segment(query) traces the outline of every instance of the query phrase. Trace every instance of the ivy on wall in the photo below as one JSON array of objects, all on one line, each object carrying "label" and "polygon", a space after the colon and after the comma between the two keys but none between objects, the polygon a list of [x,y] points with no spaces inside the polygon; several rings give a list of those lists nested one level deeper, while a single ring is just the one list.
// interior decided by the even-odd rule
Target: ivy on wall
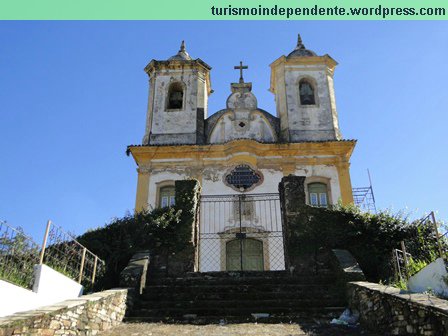
[{"label": "ivy on wall", "polygon": [[89,231],[77,238],[80,243],[84,245],[106,262],[106,269],[104,274],[97,284],[97,288],[112,288],[118,286],[120,273],[126,266],[133,254],[142,250],[149,250],[152,256],[159,255],[183,255],[187,258],[193,258],[188,262],[193,263],[194,255],[192,229],[196,214],[196,206],[198,202],[198,193],[199,189],[197,181],[191,180],[176,181],[176,205],[172,207],[160,208],[151,211],[128,214],[121,218],[116,218],[103,227]]},{"label": "ivy on wall", "polygon": [[176,236],[178,240],[178,246],[183,248],[192,247],[194,243],[196,231],[195,232],[195,227],[197,216],[197,212],[199,205],[200,186],[197,180],[179,180],[175,182],[175,208],[180,211],[180,218],[178,231]]},{"label": "ivy on wall", "polygon": [[416,259],[431,262],[437,249],[437,243],[435,235],[431,226],[423,224],[418,221],[409,221],[403,214],[393,214],[387,211],[383,211],[376,214],[361,212],[357,207],[338,207],[334,209],[317,208],[304,205],[296,209],[295,214],[289,221],[289,237],[287,249],[289,255],[293,257],[312,253],[322,248],[331,249],[335,248],[348,250],[354,255],[369,281],[387,281],[393,277],[392,250],[396,248],[400,249],[400,242],[405,241],[407,250]]}]

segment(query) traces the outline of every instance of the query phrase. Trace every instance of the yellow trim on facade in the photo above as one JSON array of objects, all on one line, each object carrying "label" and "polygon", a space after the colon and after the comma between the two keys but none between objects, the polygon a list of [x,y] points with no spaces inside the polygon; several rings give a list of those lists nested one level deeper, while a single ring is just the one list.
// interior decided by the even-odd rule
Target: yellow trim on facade
[{"label": "yellow trim on facade", "polygon": [[229,157],[239,153],[254,155],[258,157],[273,157],[294,158],[294,162],[298,159],[330,157],[334,156],[348,160],[352,153],[356,142],[355,140],[339,141],[312,142],[290,143],[272,143],[268,144],[246,139],[241,139],[222,144],[195,145],[151,146],[129,146],[129,150],[137,164],[148,163],[154,160],[166,160],[165,164],[170,159],[193,159],[194,161],[206,159],[215,159]]},{"label": "yellow trim on facade", "polygon": [[343,205],[353,203],[353,198],[349,170],[349,160],[356,144],[355,140],[341,141],[311,142],[293,143],[277,143],[267,144],[248,139],[230,141],[224,144],[156,146],[130,146],[129,150],[139,167],[139,173],[137,190],[136,211],[140,211],[147,208],[149,181],[149,170],[154,169],[162,169],[170,167],[189,167],[194,174],[193,178],[203,180],[200,172],[204,167],[217,165],[230,167],[236,163],[246,162],[251,165],[260,168],[278,168],[282,170],[284,176],[295,173],[297,165],[331,165],[337,168]]},{"label": "yellow trim on facade", "polygon": [[137,190],[135,208],[135,212],[140,212],[148,209],[149,187],[150,178],[150,174],[148,170],[138,169],[138,173]]},{"label": "yellow trim on facade", "polygon": [[351,180],[350,176],[349,169],[350,164],[347,162],[342,162],[336,165],[338,173],[340,187],[342,204],[344,205],[353,204],[354,202],[352,188]]}]

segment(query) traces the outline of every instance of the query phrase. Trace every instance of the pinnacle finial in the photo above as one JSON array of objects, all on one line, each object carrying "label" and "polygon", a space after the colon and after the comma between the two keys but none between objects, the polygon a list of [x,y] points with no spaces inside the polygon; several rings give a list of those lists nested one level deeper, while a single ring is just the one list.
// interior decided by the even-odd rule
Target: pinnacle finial
[{"label": "pinnacle finial", "polygon": [[298,34],[298,40],[296,49],[305,49],[305,46],[304,45],[300,34]]},{"label": "pinnacle finial", "polygon": [[185,42],[186,41],[182,40],[179,52],[184,52],[186,51]]}]

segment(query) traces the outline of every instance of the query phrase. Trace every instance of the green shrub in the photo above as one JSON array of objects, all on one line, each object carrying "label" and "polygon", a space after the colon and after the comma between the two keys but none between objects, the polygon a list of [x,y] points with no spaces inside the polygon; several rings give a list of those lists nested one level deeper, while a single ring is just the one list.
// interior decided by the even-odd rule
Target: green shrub
[{"label": "green shrub", "polygon": [[409,258],[408,263],[408,268],[407,268],[409,277],[410,276],[414,275],[417,273],[422,269],[428,265],[428,262],[422,260],[418,260],[413,258]]},{"label": "green shrub", "polygon": [[119,285],[119,274],[126,266],[132,255],[141,250],[149,250],[153,253],[161,253],[161,251],[170,251],[174,252],[182,250],[185,246],[184,238],[183,240],[177,232],[180,222],[181,211],[179,211],[174,208],[163,208],[154,210],[150,212],[142,212],[134,215],[128,214],[121,218],[114,219],[111,223],[103,227],[85,233],[77,238],[80,243],[84,245],[95,254],[105,261],[106,267],[102,278],[98,279],[97,288],[111,288]]},{"label": "green shrub", "polygon": [[121,272],[135,253],[142,250],[149,250],[152,256],[183,255],[193,263],[194,251],[192,241],[194,237],[193,224],[195,220],[198,199],[199,185],[196,180],[183,180],[175,182],[176,190],[176,205],[172,207],[158,208],[152,211],[126,215],[122,218],[117,218],[104,227],[89,231],[76,239],[106,262],[105,270],[93,289],[101,289],[119,286],[119,276]]},{"label": "green shrub", "polygon": [[292,233],[288,245],[288,253],[297,255],[311,253],[321,248],[337,248],[349,250],[358,261],[368,280],[377,282],[381,280],[389,281],[393,278],[392,250],[396,248],[400,249],[400,242],[405,241],[407,250],[415,259],[429,263],[434,260],[437,244],[432,226],[417,221],[413,222],[409,221],[407,217],[400,213],[394,215],[388,211],[382,211],[376,214],[361,212],[357,207],[339,207],[332,209],[313,208],[308,206],[304,206],[299,209],[298,214],[290,225]]}]

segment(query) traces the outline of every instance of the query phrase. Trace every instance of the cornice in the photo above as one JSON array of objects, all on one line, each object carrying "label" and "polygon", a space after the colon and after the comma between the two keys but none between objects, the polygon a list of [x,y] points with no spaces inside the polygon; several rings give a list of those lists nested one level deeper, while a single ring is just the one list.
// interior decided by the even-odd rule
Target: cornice
[{"label": "cornice", "polygon": [[236,140],[223,144],[193,145],[135,146],[129,146],[128,149],[137,163],[148,163],[152,160],[177,159],[191,159],[195,161],[202,161],[205,159],[223,159],[240,155],[254,155],[261,158],[266,157],[280,157],[278,159],[300,157],[306,158],[321,157],[338,157],[341,162],[348,161],[353,151],[356,144],[355,140],[332,141],[289,143],[260,143],[253,140],[245,139],[243,140]]}]

